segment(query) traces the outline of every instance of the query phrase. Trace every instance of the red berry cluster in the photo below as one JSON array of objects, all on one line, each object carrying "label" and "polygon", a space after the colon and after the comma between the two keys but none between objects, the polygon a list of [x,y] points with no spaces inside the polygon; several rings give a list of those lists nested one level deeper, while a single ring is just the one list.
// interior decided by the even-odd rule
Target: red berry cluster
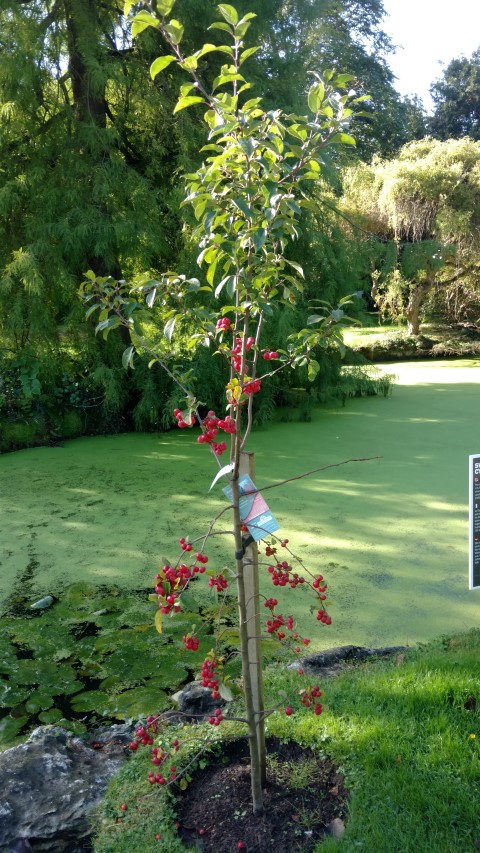
[{"label": "red berry cluster", "polygon": [[276,562],[276,566],[269,565],[267,571],[271,574],[273,585],[283,587],[288,585],[293,589],[300,584],[301,585],[305,583],[305,578],[291,571],[291,567],[287,561]]},{"label": "red berry cluster", "polygon": [[326,610],[322,608],[320,608],[317,612],[317,614],[316,619],[326,625],[330,625],[332,621]]},{"label": "red berry cluster", "polygon": [[220,442],[213,441],[216,437],[219,429],[231,434],[235,433],[236,429],[234,420],[229,415],[224,419],[219,419],[213,411],[209,411],[202,424],[204,431],[197,439],[197,443],[203,443],[210,444],[213,451],[216,455],[221,455],[227,449],[227,445],[224,441]]},{"label": "red berry cluster", "polygon": [[221,592],[222,590],[226,590],[228,587],[228,582],[222,574],[218,574],[220,575],[213,576],[209,578],[209,586],[216,588],[217,592]]},{"label": "red berry cluster", "polygon": [[[266,543],[265,552],[266,556],[274,556],[277,552],[274,541]],[[285,539],[280,542],[281,547],[286,548],[289,542],[288,539]]]},{"label": "red berry cluster", "polygon": [[[172,612],[178,612],[182,609],[179,599],[180,594],[187,586],[190,580],[197,574],[203,574],[205,571],[205,565],[208,561],[208,557],[199,552],[195,558],[200,565],[195,564],[190,567],[183,563],[181,563],[176,566],[164,565],[160,571],[155,575],[155,592],[159,597],[159,606],[162,613],[166,615]],[[183,551],[188,553],[192,551],[192,545],[182,537],[179,541],[181,547]]]},{"label": "red berry cluster", "polygon": [[316,685],[309,689],[305,689],[301,691],[301,701],[304,706],[308,708],[313,706],[314,713],[317,715],[321,714],[323,709],[322,705],[318,700],[323,694],[318,685]]},{"label": "red berry cluster", "polygon": [[195,416],[192,414],[190,414],[188,422],[184,420],[182,411],[176,407],[173,412],[173,413],[177,421],[178,427],[183,429],[184,428],[193,426],[195,422]]},{"label": "red berry cluster", "polygon": [[199,638],[191,634],[187,634],[182,637],[184,644],[186,649],[196,652],[199,646]]},{"label": "red berry cluster", "polygon": [[312,586],[318,591],[319,597],[323,601],[327,599],[325,594],[327,587],[326,581],[322,586],[323,579],[324,580],[322,575],[318,575],[314,580]]},{"label": "red berry cluster", "polygon": [[219,663],[213,659],[207,658],[203,661],[201,672],[202,682],[202,686],[209,688],[212,692],[212,699],[216,699],[220,698],[220,694],[218,690],[219,679],[215,677],[217,673],[215,671]]},{"label": "red berry cluster", "polygon": [[217,331],[226,332],[230,328],[231,322],[229,318],[227,317],[223,317],[218,320],[216,325]]},{"label": "red berry cluster", "polygon": [[196,552],[196,561],[202,564],[207,564],[208,562],[208,557],[204,555],[200,552]]},{"label": "red berry cluster", "polygon": [[[165,603],[159,607],[163,615],[168,615],[172,610],[176,613],[180,612],[181,606],[178,600],[178,594],[174,592],[175,593],[171,593],[164,598]],[[158,589],[158,585],[156,591],[156,593]],[[157,593],[160,595],[162,593]]]},{"label": "red berry cluster", "polygon": [[[278,640],[284,639],[286,635],[284,631],[279,631],[280,628],[284,627],[291,631],[293,630],[293,617],[289,616],[286,621],[282,614],[276,614],[273,619],[266,621],[266,631],[270,634],[276,634]],[[294,637],[297,638],[298,634]]]},{"label": "red berry cluster", "polygon": [[261,390],[261,383],[260,379],[254,379],[256,380],[251,380],[245,383],[243,387],[243,391],[248,395],[252,394],[257,393]]},{"label": "red berry cluster", "polygon": [[[180,745],[178,740],[174,739],[171,744],[171,749],[167,752],[160,747],[152,747],[152,763],[157,767],[162,767],[171,754],[178,751]],[[169,773],[161,772],[149,772],[147,777],[149,782],[151,785],[156,784],[163,785],[167,783],[167,774],[169,777],[168,781],[172,782],[177,779],[177,766],[172,764]]]},{"label": "red berry cluster", "polygon": [[224,719],[222,712],[220,708],[217,708],[215,711],[213,716],[209,716],[208,718],[208,722],[212,725],[218,726]]},{"label": "red berry cluster", "polygon": [[[236,337],[234,346],[231,352],[232,358],[232,364],[234,369],[237,373],[241,373],[241,356],[243,348],[243,337]],[[251,348],[254,343],[254,337],[247,337],[245,343],[245,351],[248,352]]]},{"label": "red berry cluster", "polygon": [[145,726],[141,725],[136,729],[134,741],[133,739],[129,745],[130,750],[135,751],[137,750],[140,744],[145,746],[154,744],[152,735],[157,733],[158,727],[158,716],[151,715],[147,717]]},{"label": "red berry cluster", "polygon": [[279,356],[278,352],[274,351],[264,351],[263,356],[264,360],[268,361],[271,360],[275,360],[279,358]]}]

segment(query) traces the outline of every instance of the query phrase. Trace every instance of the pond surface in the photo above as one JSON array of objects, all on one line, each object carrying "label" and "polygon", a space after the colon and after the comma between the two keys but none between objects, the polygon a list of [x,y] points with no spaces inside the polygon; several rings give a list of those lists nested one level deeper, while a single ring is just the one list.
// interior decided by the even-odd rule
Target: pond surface
[{"label": "pond surface", "polygon": [[[260,486],[324,465],[362,457],[381,456],[375,461],[350,463],[269,491],[265,495],[294,551],[305,558],[313,570],[324,573],[329,584],[332,624],[329,628],[309,619],[307,598],[298,591],[284,593],[283,610],[301,618],[315,648],[351,643],[370,646],[414,643],[478,625],[478,592],[468,592],[468,454],[480,452],[480,367],[478,361],[391,363],[385,368],[400,377],[391,397],[350,400],[345,407],[318,408],[311,423],[279,423],[257,431],[249,444],[256,454],[257,481]],[[35,448],[0,457],[0,594],[3,611],[25,607],[49,593],[62,601],[62,592],[70,583],[114,584],[127,593],[144,588],[148,595],[157,564],[166,557],[176,558],[178,537],[199,535],[224,504],[220,484],[208,491],[216,470],[206,447],[197,445],[195,432],[176,431],[166,435],[137,434],[79,439],[54,448]],[[227,537],[218,537],[208,550],[212,565],[224,568],[230,556],[219,543]],[[266,594],[273,594],[267,575],[261,581]]]}]

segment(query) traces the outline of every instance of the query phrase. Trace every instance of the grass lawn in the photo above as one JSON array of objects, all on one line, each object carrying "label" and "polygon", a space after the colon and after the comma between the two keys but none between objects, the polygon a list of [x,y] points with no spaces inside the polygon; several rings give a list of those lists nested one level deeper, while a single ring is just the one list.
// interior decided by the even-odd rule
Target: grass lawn
[{"label": "grass lawn", "polygon": [[[328,629],[303,617],[308,602],[299,590],[288,596],[288,611],[301,618],[315,648],[350,643],[365,645],[412,644],[479,625],[477,594],[467,590],[467,456],[480,451],[478,433],[480,418],[480,365],[474,361],[387,365],[399,378],[391,398],[355,398],[344,407],[318,408],[311,423],[279,423],[256,432],[250,447],[256,451],[257,483],[263,486],[322,465],[360,457],[381,456],[377,461],[348,464],[265,493],[290,543],[315,571],[323,571],[329,583],[332,624]],[[198,535],[223,504],[220,484],[208,493],[215,469],[205,448],[197,446],[194,433],[177,431],[166,435],[126,435],[75,440],[62,447],[25,450],[1,457],[0,594],[4,602],[23,595],[30,601],[49,593],[60,594],[64,585],[77,580],[118,583],[128,589],[149,587],[157,560],[176,553],[175,543],[180,535]],[[211,547],[212,565],[224,566],[228,556]],[[267,575],[262,582],[265,593],[272,594]]]},{"label": "grass lawn", "polygon": [[[480,670],[480,631],[473,631],[444,642],[434,643],[389,661],[384,660],[348,668],[340,676],[320,682],[326,692],[327,710],[320,718],[305,710],[295,698],[299,688],[298,676],[282,668],[267,672],[266,687],[267,702],[279,687],[287,692],[296,712],[290,717],[277,713],[268,720],[268,734],[297,742],[332,757],[342,768],[351,796],[345,834],[340,840],[329,840],[316,846],[316,853],[459,853],[477,850],[480,837],[479,795],[480,775],[480,719],[477,705]],[[152,853],[157,850],[180,853],[185,850],[178,840],[165,790],[151,790],[146,778],[151,766],[148,748],[130,760],[113,783],[96,825],[101,830],[95,845],[95,853]],[[229,736],[236,723],[224,723],[216,733],[208,725],[197,727],[197,736]],[[298,802],[299,828],[308,832],[309,825]],[[180,767],[187,762],[181,751],[177,762]],[[121,802],[129,805],[126,814],[120,810]]]},{"label": "grass lawn", "polygon": [[349,347],[365,347],[379,341],[387,335],[401,332],[405,332],[406,328],[402,326],[390,324],[375,325],[369,326],[354,326],[346,328],[343,333],[343,337],[345,344]]}]

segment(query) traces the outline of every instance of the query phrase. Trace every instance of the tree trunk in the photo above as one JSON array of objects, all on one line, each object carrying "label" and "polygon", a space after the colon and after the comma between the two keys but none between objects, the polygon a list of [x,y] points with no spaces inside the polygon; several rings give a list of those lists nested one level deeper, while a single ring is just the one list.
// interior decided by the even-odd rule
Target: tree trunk
[{"label": "tree trunk", "polygon": [[[102,159],[109,156],[107,141],[103,139],[107,124],[106,75],[103,66],[106,58],[102,46],[102,36],[98,13],[99,7],[96,0],[64,0],[65,17],[69,58],[68,66],[71,80],[76,132],[81,135],[81,144],[91,160]],[[118,281],[123,276],[116,247],[112,251],[108,259],[91,252],[86,259],[86,266],[94,271],[97,276],[111,276]],[[130,330],[122,324],[118,330],[125,348],[131,344]],[[106,205],[100,201],[99,203],[106,219],[110,218]]]},{"label": "tree trunk", "polygon": [[77,123],[91,124],[102,129],[106,128],[107,107],[105,93],[105,77],[102,71],[102,57],[96,55],[100,39],[96,0],[65,0],[65,17],[67,32],[69,59],[68,65],[72,84],[72,95]]},{"label": "tree trunk", "polygon": [[432,286],[434,282],[426,281],[413,287],[411,291],[405,313],[407,320],[408,335],[413,336],[418,336],[420,332],[420,311],[426,295]]}]

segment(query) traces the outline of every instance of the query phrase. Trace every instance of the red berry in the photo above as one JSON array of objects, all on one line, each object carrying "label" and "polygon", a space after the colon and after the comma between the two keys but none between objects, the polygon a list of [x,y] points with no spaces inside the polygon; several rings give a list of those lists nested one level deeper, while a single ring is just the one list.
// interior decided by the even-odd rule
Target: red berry
[{"label": "red berry", "polygon": [[285,709],[285,713],[287,716],[291,716],[293,714],[293,710],[292,707],[288,706]]},{"label": "red berry", "polygon": [[127,804],[123,803],[122,805],[121,803],[120,809],[123,811],[127,811],[128,809],[128,808]]}]

